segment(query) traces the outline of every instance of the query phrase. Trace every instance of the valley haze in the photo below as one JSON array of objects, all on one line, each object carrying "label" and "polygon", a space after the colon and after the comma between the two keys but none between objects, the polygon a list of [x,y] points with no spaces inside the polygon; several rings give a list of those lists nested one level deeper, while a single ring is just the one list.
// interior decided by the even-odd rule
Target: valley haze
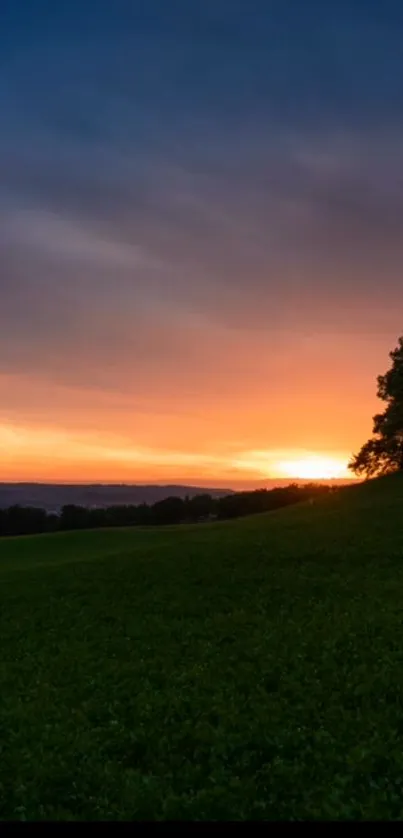
[{"label": "valley haze", "polygon": [[[74,484],[59,484],[26,482],[18,483],[0,483],[0,510],[14,505],[40,507],[48,511],[59,511],[63,505],[68,504],[90,507],[106,507],[114,505],[126,505],[153,504],[166,498],[174,496],[182,498],[205,494],[209,494],[217,498],[232,494],[236,488],[191,486],[178,483],[166,485],[154,484],[124,484],[120,483]],[[341,485],[349,481],[318,481],[283,479],[278,479],[239,485],[238,490],[246,490],[271,489],[296,483],[300,485],[312,482],[334,485]]]}]

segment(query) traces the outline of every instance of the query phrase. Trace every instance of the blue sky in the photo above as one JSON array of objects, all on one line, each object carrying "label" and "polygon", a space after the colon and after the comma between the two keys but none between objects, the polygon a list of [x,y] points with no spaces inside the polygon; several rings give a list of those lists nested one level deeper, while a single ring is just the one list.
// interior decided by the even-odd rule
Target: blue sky
[{"label": "blue sky", "polygon": [[[0,135],[0,419],[9,424],[58,428],[76,433],[99,422],[101,401],[105,433],[125,433],[128,444],[178,447],[182,415],[194,416],[192,436],[197,452],[224,444],[215,431],[222,417],[240,410],[240,400],[262,400],[269,446],[284,444],[270,423],[272,402],[288,413],[301,409],[300,392],[314,400],[324,385],[332,415],[344,392],[357,400],[357,425],[361,430],[370,400],[368,385],[400,331],[403,298],[401,233],[403,218],[402,162],[403,8],[400,2],[311,2],[256,0],[165,0],[56,3],[3,0],[0,32],[2,129]],[[265,446],[264,432],[249,415],[239,425],[231,446]],[[136,423],[138,415],[164,417],[172,432],[151,438]],[[346,414],[321,445],[339,447],[351,444],[341,431]],[[318,352],[330,359],[329,375],[318,362]],[[296,351],[305,365],[302,373],[293,363]],[[176,427],[166,419],[178,415]]]}]

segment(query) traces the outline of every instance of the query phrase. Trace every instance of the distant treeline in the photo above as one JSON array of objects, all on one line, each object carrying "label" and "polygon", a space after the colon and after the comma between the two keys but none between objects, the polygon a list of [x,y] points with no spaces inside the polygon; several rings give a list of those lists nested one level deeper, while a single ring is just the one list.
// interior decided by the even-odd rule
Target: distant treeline
[{"label": "distant treeline", "polygon": [[168,497],[151,505],[117,505],[104,508],[91,508],[70,504],[63,506],[59,514],[49,513],[45,509],[15,505],[5,509],[0,509],[0,536],[13,536],[72,530],[112,527],[153,526],[181,524],[230,519],[269,511],[310,499],[328,493],[334,489],[329,485],[309,484],[302,486],[292,484],[287,487],[235,493],[221,498],[215,498],[208,494],[197,495],[191,498]]}]

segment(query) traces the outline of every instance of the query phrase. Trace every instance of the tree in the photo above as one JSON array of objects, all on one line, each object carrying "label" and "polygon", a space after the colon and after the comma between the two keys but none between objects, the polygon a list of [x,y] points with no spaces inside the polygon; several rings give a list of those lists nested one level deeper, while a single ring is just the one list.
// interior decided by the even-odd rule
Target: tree
[{"label": "tree", "polygon": [[383,375],[378,376],[377,381],[378,385],[377,396],[387,404],[383,413],[378,414],[373,417],[373,437],[363,445],[358,454],[354,455],[348,467],[358,475],[362,475],[369,478],[397,471],[403,471],[403,337],[400,337],[396,348],[388,354],[392,361],[392,367]]},{"label": "tree", "polygon": [[62,507],[60,515],[60,530],[73,530],[89,528],[90,526],[90,513],[87,508],[73,504],[67,504]]},{"label": "tree", "polygon": [[198,521],[206,519],[215,514],[217,506],[217,501],[208,494],[199,494],[185,500],[186,516],[190,521]]},{"label": "tree", "polygon": [[157,525],[180,524],[183,518],[185,505],[183,500],[178,497],[172,496],[157,502],[152,506],[151,513],[151,523]]}]

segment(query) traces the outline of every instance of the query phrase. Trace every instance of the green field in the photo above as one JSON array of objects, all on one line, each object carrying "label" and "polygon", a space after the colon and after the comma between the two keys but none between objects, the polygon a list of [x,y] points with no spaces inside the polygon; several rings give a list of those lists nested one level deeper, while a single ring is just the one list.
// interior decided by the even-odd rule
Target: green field
[{"label": "green field", "polygon": [[0,817],[4,819],[239,819],[403,818],[403,478],[395,476],[342,490],[314,502],[235,522],[151,530],[110,530],[0,540]]}]

